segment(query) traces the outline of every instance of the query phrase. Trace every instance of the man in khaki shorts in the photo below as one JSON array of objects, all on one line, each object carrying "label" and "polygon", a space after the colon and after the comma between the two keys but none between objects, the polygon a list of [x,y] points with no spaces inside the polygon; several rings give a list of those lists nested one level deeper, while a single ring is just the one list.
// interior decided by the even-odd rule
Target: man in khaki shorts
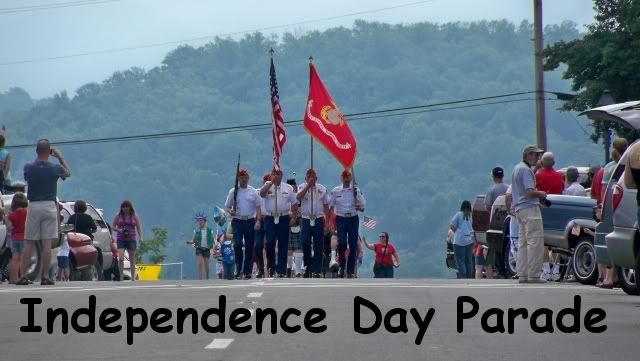
[{"label": "man in khaki shorts", "polygon": [[[57,182],[59,178],[65,179],[70,176],[69,168],[60,151],[51,148],[48,140],[40,139],[36,147],[37,159],[33,162],[24,165],[24,178],[28,186],[27,198],[29,202],[25,227],[25,248],[22,258],[23,269],[28,269],[35,242],[41,242],[41,285],[54,285],[53,281],[49,279],[48,274],[51,259],[51,245],[58,237],[58,227]],[[17,284],[25,285],[31,282],[24,276]],[[54,164],[49,161],[50,156],[57,158],[60,164]]]}]

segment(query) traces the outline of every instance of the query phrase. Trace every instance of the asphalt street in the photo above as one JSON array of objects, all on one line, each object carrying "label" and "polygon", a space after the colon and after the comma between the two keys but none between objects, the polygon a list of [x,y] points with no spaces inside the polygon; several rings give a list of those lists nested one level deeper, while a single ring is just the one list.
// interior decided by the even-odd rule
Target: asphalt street
[{"label": "asphalt street", "polygon": [[[59,284],[53,287],[0,285],[0,360],[279,360],[483,360],[615,360],[640,360],[640,297],[627,296],[621,290],[606,290],[574,284],[521,285],[509,280],[478,281],[444,280],[322,280],[316,279],[197,282],[195,281],[142,283],[75,282]],[[129,307],[144,308],[149,316],[158,308],[168,308],[174,316],[163,325],[176,325],[177,308],[193,307],[200,317],[205,310],[218,307],[220,294],[226,297],[226,329],[224,333],[209,333],[199,325],[197,335],[191,332],[191,320],[185,323],[185,333],[178,334],[175,326],[169,333],[158,333],[150,328],[133,335],[133,345],[127,345],[125,310]],[[124,326],[121,332],[107,333],[98,328],[94,334],[81,334],[70,328],[67,334],[62,334],[60,317],[53,325],[53,333],[47,334],[47,308],[65,308],[69,314],[88,305],[91,294],[96,298],[96,324],[104,308],[112,307],[120,310],[124,316],[112,324]],[[515,318],[514,333],[489,333],[482,328],[481,315],[491,307],[504,310],[506,329],[508,308],[526,308],[529,314],[540,308],[551,309],[553,333],[538,334],[532,330],[529,319]],[[384,314],[394,308],[406,309],[407,333],[386,331],[384,324],[373,334],[360,334],[354,330],[354,298],[358,296],[372,302]],[[272,307],[280,318],[287,308],[299,309],[302,315],[288,317],[288,326],[302,325],[302,329],[294,333],[283,332],[279,318],[277,333],[272,335],[270,323],[266,321],[264,333],[256,333],[256,311]],[[556,317],[561,309],[573,307],[576,294],[582,298],[578,322],[581,328],[580,333],[563,333],[557,328]],[[463,322],[461,334],[457,330],[457,301],[459,296],[472,296],[479,304],[477,316]],[[326,325],[326,331],[314,334],[304,329],[303,320],[305,313],[314,307],[326,310],[326,318],[316,325]],[[252,325],[251,331],[246,333],[234,332],[229,327],[229,314],[237,308],[247,308],[251,315],[243,325]],[[585,313],[594,308],[602,308],[607,316],[597,325],[607,327],[603,333],[591,333],[584,328]],[[28,306],[19,301],[28,298],[41,298],[43,303],[34,306],[34,323],[43,327],[41,332],[21,332],[20,327],[28,324]],[[412,313],[425,317],[429,308],[436,310],[420,343],[416,345],[418,327]],[[373,312],[361,307],[361,326],[368,327],[374,323]],[[405,312],[397,311],[388,326],[398,327]],[[498,325],[496,314],[486,319],[489,325]],[[86,325],[88,317],[80,316],[77,324]],[[216,324],[218,317],[208,318],[210,326]],[[467,303],[463,312],[468,312],[472,307]],[[139,324],[141,318],[133,318],[135,324]]]}]

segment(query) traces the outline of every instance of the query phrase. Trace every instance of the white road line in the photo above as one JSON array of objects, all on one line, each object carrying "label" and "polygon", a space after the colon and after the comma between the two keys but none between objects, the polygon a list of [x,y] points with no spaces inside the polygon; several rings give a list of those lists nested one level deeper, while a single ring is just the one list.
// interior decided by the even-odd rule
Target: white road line
[{"label": "white road line", "polygon": [[258,298],[262,296],[264,294],[261,292],[252,292],[247,295],[247,298]]},{"label": "white road line", "polygon": [[205,345],[205,349],[225,349],[235,340],[233,339],[213,339],[211,343],[206,346]]},{"label": "white road line", "polygon": [[[421,288],[426,289],[430,288],[457,289],[514,289],[525,290],[529,289],[572,290],[579,291],[588,290],[594,292],[605,292],[609,293],[616,292],[616,290],[601,289],[590,286],[558,284],[544,285],[527,285],[504,283],[467,283],[463,284],[457,283],[409,283],[405,282],[367,283],[332,282],[314,283],[293,282],[291,283],[267,283],[262,287],[271,288]],[[256,285],[237,283],[238,284],[208,285],[175,285],[171,284],[161,285],[133,285],[129,286],[85,287],[76,286],[70,287],[40,287],[36,286],[23,288],[14,287],[0,288],[0,294],[45,293],[76,292],[89,292],[123,290],[176,290],[180,291],[189,290],[237,289],[252,288]],[[247,297],[261,297],[262,293],[257,292],[250,293]],[[260,293],[260,296],[249,296]]]}]

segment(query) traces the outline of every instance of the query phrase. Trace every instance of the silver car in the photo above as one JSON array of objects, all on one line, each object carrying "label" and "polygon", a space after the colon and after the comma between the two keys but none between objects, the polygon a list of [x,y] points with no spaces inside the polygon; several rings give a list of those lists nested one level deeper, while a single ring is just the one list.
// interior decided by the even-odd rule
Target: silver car
[{"label": "silver car", "polygon": [[[623,182],[626,161],[631,150],[640,147],[640,142],[636,141],[625,152],[616,166],[604,191],[605,195],[603,203],[602,220],[596,229],[596,250],[599,263],[613,264],[619,267],[618,276],[621,286],[626,293],[634,295],[640,295],[636,277],[640,272],[640,236],[638,232],[636,190],[627,188]],[[640,130],[640,101],[634,101],[590,109],[582,113],[593,120],[607,121],[634,130]]]}]

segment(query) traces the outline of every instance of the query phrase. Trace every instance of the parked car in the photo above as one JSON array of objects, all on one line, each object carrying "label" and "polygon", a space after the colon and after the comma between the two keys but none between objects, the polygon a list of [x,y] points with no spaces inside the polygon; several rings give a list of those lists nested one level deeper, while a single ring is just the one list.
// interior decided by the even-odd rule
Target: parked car
[{"label": "parked car", "polygon": [[[593,219],[593,209],[596,201],[586,197],[559,195],[548,195],[546,204],[542,208],[544,235],[544,245],[561,255],[561,259],[567,262],[560,267],[561,280],[569,265],[573,268],[577,281],[586,284],[594,284],[598,278],[597,266],[593,244],[593,238],[585,228],[594,231],[597,222]],[[509,236],[509,222],[511,216],[507,214],[504,194],[498,197],[494,202],[489,220],[490,227],[485,233],[487,239],[505,240],[502,244],[504,254],[505,269],[512,275],[516,274],[514,254],[512,253],[507,240]]]},{"label": "parked car", "polygon": [[[640,144],[637,140],[628,148],[619,161],[605,190],[602,212],[602,221],[596,231],[596,236],[598,244],[598,258],[601,263],[618,265],[618,277],[621,287],[627,294],[640,295],[637,278],[640,273],[640,236],[638,232],[637,215],[636,189],[628,189],[623,182],[626,160],[631,150],[638,148]],[[607,121],[635,131],[640,130],[640,101],[633,101],[600,107],[588,110],[580,114],[588,116],[591,120]],[[604,242],[601,241],[604,234]]]}]

